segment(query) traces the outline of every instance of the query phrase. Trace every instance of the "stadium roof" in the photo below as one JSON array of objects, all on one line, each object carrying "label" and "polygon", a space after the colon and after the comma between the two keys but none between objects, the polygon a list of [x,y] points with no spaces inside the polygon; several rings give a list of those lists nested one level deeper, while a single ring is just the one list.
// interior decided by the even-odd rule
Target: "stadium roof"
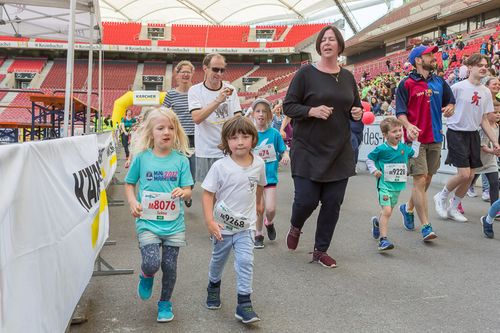
[{"label": "stadium roof", "polygon": [[276,22],[308,22],[313,20],[330,19],[335,14],[339,14],[336,3],[358,7],[364,7],[387,2],[384,0],[257,0],[131,0],[99,0],[101,13],[102,21],[134,21],[166,23],[171,24],[175,23],[204,24],[238,24],[249,25]]}]

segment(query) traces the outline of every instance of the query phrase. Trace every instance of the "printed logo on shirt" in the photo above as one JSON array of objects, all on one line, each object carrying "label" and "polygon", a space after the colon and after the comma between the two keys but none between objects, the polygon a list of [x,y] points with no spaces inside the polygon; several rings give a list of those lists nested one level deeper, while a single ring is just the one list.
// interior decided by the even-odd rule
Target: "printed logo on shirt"
[{"label": "printed logo on shirt", "polygon": [[383,201],[388,201],[389,199],[390,198],[386,195],[383,196]]},{"label": "printed logo on shirt", "polygon": [[476,91],[475,91],[472,97],[471,105],[472,104],[476,104],[474,105],[479,106],[479,104],[481,97],[480,97],[478,92]]},{"label": "printed logo on shirt", "polygon": [[429,88],[424,91],[418,92],[416,94],[417,97],[421,97],[425,95],[425,96],[430,97],[434,95],[439,95],[440,92],[437,90],[434,91],[430,88]]},{"label": "printed logo on shirt", "polygon": [[178,177],[178,171],[147,171],[146,174],[146,180],[149,181],[177,181]]},{"label": "printed logo on shirt", "polygon": [[258,177],[253,176],[249,176],[248,178],[249,182],[249,190],[251,193],[255,193],[256,192],[256,188],[258,181]]},{"label": "printed logo on shirt", "polygon": [[214,112],[217,118],[221,118],[223,119],[228,117],[229,116],[228,105],[227,103],[224,103],[220,105]]}]

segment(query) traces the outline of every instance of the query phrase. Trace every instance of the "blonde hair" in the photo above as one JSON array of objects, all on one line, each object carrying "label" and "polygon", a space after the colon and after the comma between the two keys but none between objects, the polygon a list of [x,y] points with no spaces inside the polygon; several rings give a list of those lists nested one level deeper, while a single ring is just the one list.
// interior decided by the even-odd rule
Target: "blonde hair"
[{"label": "blonde hair", "polygon": [[183,67],[185,66],[190,67],[191,71],[194,72],[195,68],[193,64],[190,61],[186,60],[182,60],[176,65],[175,70],[176,73],[179,73],[182,68]]},{"label": "blonde hair", "polygon": [[395,117],[391,116],[390,116],[383,119],[380,124],[381,131],[383,134],[387,134],[389,131],[395,127],[399,127],[403,126],[403,124],[400,120]]},{"label": "blonde hair", "polygon": [[189,157],[190,153],[188,147],[188,139],[182,127],[176,114],[171,109],[161,106],[152,109],[148,111],[138,129],[133,136],[131,147],[131,151],[135,155],[149,149],[154,148],[154,142],[152,132],[157,118],[162,117],[166,117],[174,127],[174,135],[172,148]]}]

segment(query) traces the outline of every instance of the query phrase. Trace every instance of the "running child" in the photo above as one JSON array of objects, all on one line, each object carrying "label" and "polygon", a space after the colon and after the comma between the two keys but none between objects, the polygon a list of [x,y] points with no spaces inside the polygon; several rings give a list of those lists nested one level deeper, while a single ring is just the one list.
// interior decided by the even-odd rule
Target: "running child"
[{"label": "running child", "polygon": [[213,164],[202,184],[203,189],[202,202],[205,221],[213,243],[212,255],[209,266],[209,283],[207,289],[206,308],[211,309],[217,309],[221,308],[220,292],[221,280],[224,267],[232,248],[234,252],[235,267],[237,278],[237,299],[238,303],[234,317],[246,324],[261,320],[254,311],[251,301],[253,270],[253,264],[254,232],[258,214],[263,214],[262,197],[264,188],[266,184],[265,165],[263,160],[252,153],[252,149],[256,146],[258,139],[256,128],[250,119],[240,116],[235,116],[224,123],[222,130],[222,143],[218,146],[226,156]]},{"label": "running child", "polygon": [[[159,300],[157,322],[170,322],[174,317],[171,298],[176,280],[179,248],[186,245],[183,202],[191,199],[191,186],[193,182],[187,157],[188,151],[188,140],[174,112],[164,107],[152,109],[137,133],[137,139],[133,144],[134,157],[125,180],[125,192],[132,214],[136,219],[136,231],[142,258],[141,271],[137,291],[139,297],[143,300],[148,300],[152,295],[152,290],[155,273],[161,268],[163,273],[161,294]],[[136,197],[135,189],[137,182],[140,186]]]},{"label": "running child", "polygon": [[[407,175],[407,167],[408,159],[414,156],[414,150],[409,146],[401,142],[403,133],[401,121],[394,117],[386,117],[380,124],[381,131],[386,141],[369,153],[366,163],[369,170],[377,179],[378,200],[381,207],[380,217],[372,216],[372,234],[375,239],[379,239],[378,250],[382,251],[394,249],[393,243],[387,238],[388,230],[388,223],[394,207],[397,203],[400,192],[406,187]],[[428,240],[436,237],[434,233],[430,233],[424,240]]]},{"label": "running child", "polygon": [[263,204],[265,211],[265,215],[257,215],[255,242],[255,248],[264,248],[263,223],[266,227],[269,240],[276,240],[276,231],[274,225],[274,219],[276,212],[276,186],[278,182],[278,169],[280,161],[285,165],[289,163],[289,157],[285,143],[278,130],[270,126],[273,118],[271,108],[271,104],[265,99],[256,99],[252,105],[252,116],[258,132],[258,143],[253,152],[265,161],[267,184],[264,189],[263,198]]}]

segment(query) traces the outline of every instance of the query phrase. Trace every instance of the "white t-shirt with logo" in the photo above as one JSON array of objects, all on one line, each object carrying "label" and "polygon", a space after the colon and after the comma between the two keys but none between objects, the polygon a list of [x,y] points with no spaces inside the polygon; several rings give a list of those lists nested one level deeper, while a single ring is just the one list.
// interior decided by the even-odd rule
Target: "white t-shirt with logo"
[{"label": "white t-shirt with logo", "polygon": [[457,131],[476,131],[480,128],[483,115],[494,111],[492,96],[490,90],[483,85],[474,85],[468,79],[452,85],[451,88],[456,100],[455,111],[453,115],[447,119],[447,124],[448,128]]},{"label": "white t-shirt with logo", "polygon": [[[197,157],[210,158],[219,158],[223,157],[222,151],[217,147],[221,141],[221,133],[224,122],[233,117],[235,113],[242,111],[235,87],[229,86],[233,91],[232,95],[227,98],[225,102],[221,103],[216,110],[209,115],[204,121],[199,124],[195,124],[195,153]],[[188,105],[190,111],[203,108],[212,102],[218,97],[220,90],[210,90],[202,82],[191,87],[188,92]]]},{"label": "white t-shirt with logo", "polygon": [[[267,182],[266,180],[265,165],[264,161],[259,157],[254,154],[254,159],[252,163],[249,167],[241,167],[228,156],[216,161],[210,169],[202,184],[202,188],[210,192],[215,193],[216,201],[215,206],[217,206],[221,201],[233,212],[246,218],[250,225],[250,230],[255,230],[255,225],[257,217],[256,210],[256,196],[257,186],[265,186]],[[231,231],[223,228],[222,234],[235,234],[238,230]]]}]

